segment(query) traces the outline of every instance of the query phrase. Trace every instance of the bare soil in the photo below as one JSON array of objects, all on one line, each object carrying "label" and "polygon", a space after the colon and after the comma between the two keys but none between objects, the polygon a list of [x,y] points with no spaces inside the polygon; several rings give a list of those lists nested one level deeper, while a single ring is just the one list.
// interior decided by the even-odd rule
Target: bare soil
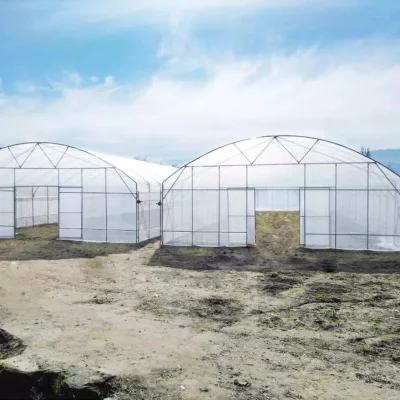
[{"label": "bare soil", "polygon": [[277,254],[281,254],[283,252],[295,250],[299,245],[300,241],[300,213],[287,211],[283,212],[275,211],[273,212],[256,212],[256,239],[257,247],[266,249],[270,252]]},{"label": "bare soil", "polygon": [[114,376],[112,398],[122,399],[399,399],[400,389],[400,256],[394,253],[288,250],[261,248],[236,249],[160,248],[157,242],[134,248],[61,242],[43,237],[0,242],[0,327],[24,342],[24,350],[4,356],[0,368],[16,368],[23,371],[53,370],[62,372],[68,385],[110,375]]},{"label": "bare soil", "polygon": [[88,243],[75,241],[58,241],[58,224],[49,224],[17,229],[15,240],[0,240],[0,260],[46,260],[59,259],[82,258],[93,258],[97,256],[105,256],[109,254],[125,253],[137,248],[139,246],[132,244],[92,243]]}]

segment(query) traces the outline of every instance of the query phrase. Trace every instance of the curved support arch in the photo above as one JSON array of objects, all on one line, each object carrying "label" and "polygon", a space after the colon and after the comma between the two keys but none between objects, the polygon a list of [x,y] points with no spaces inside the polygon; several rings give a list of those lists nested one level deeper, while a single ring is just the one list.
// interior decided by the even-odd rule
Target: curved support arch
[{"label": "curved support arch", "polygon": [[[59,225],[60,238],[77,240],[128,243],[136,243],[160,236],[160,212],[161,186],[164,178],[176,170],[175,168],[127,158],[102,154],[73,146],[49,141],[35,142],[18,143],[0,148],[0,202],[2,194],[1,189],[7,187],[16,199],[25,198],[32,205],[30,213],[26,219],[32,215],[32,221],[28,221],[26,226],[37,225],[35,218],[35,208],[43,196],[43,189],[57,192],[51,196],[53,202],[58,200],[58,205],[51,205],[58,210],[57,221]],[[5,213],[0,212],[0,237],[10,237],[15,236],[17,209],[15,205],[22,206],[7,193],[8,208]],[[7,222],[7,233],[2,233],[1,222],[14,214],[14,224]],[[64,233],[69,229],[74,232],[69,236]],[[28,188],[32,188],[31,194],[23,191]],[[71,217],[68,223],[67,213]],[[49,201],[48,194],[45,201]],[[60,218],[62,213],[62,225]]]},{"label": "curved support arch", "polygon": [[212,150],[187,163],[163,181],[163,243],[168,245],[229,246],[243,246],[255,243],[255,211],[265,210],[278,211],[271,204],[259,206],[265,199],[257,195],[286,190],[300,216],[302,236],[299,243],[305,246],[324,246],[368,250],[400,250],[400,176],[389,168],[351,148],[328,140],[307,136],[283,135],[271,135],[235,141]]},{"label": "curved support arch", "polygon": [[[164,180],[163,184],[175,175],[182,171],[185,167],[195,167],[194,163],[199,160],[206,156],[216,152],[229,146],[235,145],[254,139],[271,139],[271,141],[275,139],[279,140],[279,138],[300,138],[307,139],[315,141],[313,145],[309,148],[307,154],[312,151],[315,145],[319,142],[323,142],[328,143],[332,145],[337,146],[364,158],[366,163],[373,163],[380,166],[389,171],[393,174],[400,179],[400,175],[394,171],[390,168],[384,165],[378,161],[370,157],[366,156],[355,150],[347,146],[331,141],[324,139],[314,137],[310,136],[288,135],[265,135],[256,137],[243,139],[236,141],[231,142],[220,146],[207,152],[188,162]],[[305,156],[297,163],[301,164],[303,163]],[[339,164],[342,162],[338,159],[337,163]],[[252,165],[250,161],[248,165]]]},{"label": "curved support arch", "polygon": [[[0,148],[0,152],[3,150],[7,149],[11,151],[12,148],[19,146],[30,145],[34,146],[31,153],[32,153],[37,145],[40,148],[46,157],[48,158],[46,153],[40,145],[60,146],[65,148],[65,151],[63,155],[60,159],[58,163],[62,160],[63,156],[67,153],[69,149],[72,149],[83,153],[99,160],[107,164],[107,168],[113,168],[123,174],[137,186],[137,181],[131,177],[130,178],[129,173],[122,170],[117,166],[112,164],[101,156],[93,152],[73,146],[64,144],[63,143],[44,141],[39,142],[23,142],[17,143]],[[57,164],[55,165],[53,164],[54,168],[57,169]],[[31,156],[29,154],[25,161]],[[23,169],[23,164],[19,168]],[[11,152],[14,158],[15,159],[15,155]],[[0,168],[2,168],[1,163],[0,164]],[[18,160],[14,160],[17,162],[18,165]],[[81,168],[87,168],[86,166]],[[49,160],[51,163],[53,161]]]}]

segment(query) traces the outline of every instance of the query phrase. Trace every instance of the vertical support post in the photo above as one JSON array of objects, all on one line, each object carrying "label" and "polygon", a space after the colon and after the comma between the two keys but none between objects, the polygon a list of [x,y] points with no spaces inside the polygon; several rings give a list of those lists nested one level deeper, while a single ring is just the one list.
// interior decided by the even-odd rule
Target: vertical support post
[{"label": "vertical support post", "polygon": [[58,182],[57,191],[57,214],[58,232],[58,238],[56,239],[60,239],[60,169],[57,169],[57,178]]},{"label": "vertical support post", "polygon": [[329,195],[328,204],[328,225],[329,233],[328,237],[329,243],[329,249],[331,246],[331,210],[331,187],[329,187],[328,190],[328,197]]},{"label": "vertical support post", "polygon": [[16,170],[14,167],[13,172],[13,176],[14,184],[13,188],[14,194],[14,238],[16,237],[17,221],[17,201],[16,182]]},{"label": "vertical support post", "polygon": [[246,197],[245,202],[245,213],[246,231],[246,247],[248,244],[248,167],[246,164],[246,188],[245,193]]},{"label": "vertical support post", "polygon": [[304,196],[303,203],[304,210],[303,221],[303,231],[304,247],[306,247],[306,205],[307,207],[306,200],[306,188],[307,184],[306,179],[306,164],[304,164],[304,185],[303,196]]},{"label": "vertical support post", "polygon": [[256,238],[257,232],[256,218],[257,204],[257,197],[256,197],[258,192],[256,191],[259,189],[254,188],[254,196],[253,200],[254,222],[254,244],[257,245],[257,236]]},{"label": "vertical support post", "polygon": [[137,182],[135,182],[136,188],[136,225],[136,244],[140,243],[139,242],[139,199],[139,194],[138,189]]},{"label": "vertical support post", "polygon": [[151,202],[151,186],[149,182],[148,186],[149,188],[148,205],[148,239],[152,238],[151,237],[151,206],[150,208]]},{"label": "vertical support post", "polygon": [[192,213],[191,218],[191,225],[192,243],[192,247],[194,244],[194,197],[193,199],[194,193],[194,184],[193,180],[194,174],[193,168],[195,167],[191,167],[191,209]]},{"label": "vertical support post", "polygon": [[163,239],[163,217],[164,199],[164,183],[163,181],[161,185],[160,202],[160,242],[162,246],[164,244]]},{"label": "vertical support post", "polygon": [[230,210],[229,205],[230,191],[229,187],[226,188],[227,200],[227,221],[228,239],[228,245],[230,245]]},{"label": "vertical support post", "polygon": [[32,207],[31,205],[32,221],[32,226],[35,226],[34,213],[34,189],[32,185],[31,190],[31,203]]},{"label": "vertical support post", "polygon": [[108,194],[107,185],[107,168],[104,168],[105,180],[105,218],[106,238],[106,242],[108,242],[108,211],[107,192]]},{"label": "vertical support post", "polygon": [[221,183],[220,170],[220,166],[218,166],[218,247],[220,247],[221,226],[221,214],[220,210],[221,194],[221,186],[220,181]]},{"label": "vertical support post", "polygon": [[370,216],[369,211],[369,206],[370,188],[370,163],[367,163],[367,250],[369,250],[369,220]]},{"label": "vertical support post", "polygon": [[47,203],[46,201],[47,211],[47,224],[51,223],[50,222],[49,207],[49,188],[47,185],[46,189]]},{"label": "vertical support post", "polygon": [[298,191],[298,200],[299,218],[299,246],[300,248],[302,244],[301,241],[301,221],[302,217],[301,212],[301,188],[299,188]]},{"label": "vertical support post", "polygon": [[83,208],[84,202],[83,187],[84,183],[83,182],[83,170],[81,167],[81,240],[83,240]]},{"label": "vertical support post", "polygon": [[337,166],[338,166],[336,162],[335,167],[335,249],[337,249]]}]

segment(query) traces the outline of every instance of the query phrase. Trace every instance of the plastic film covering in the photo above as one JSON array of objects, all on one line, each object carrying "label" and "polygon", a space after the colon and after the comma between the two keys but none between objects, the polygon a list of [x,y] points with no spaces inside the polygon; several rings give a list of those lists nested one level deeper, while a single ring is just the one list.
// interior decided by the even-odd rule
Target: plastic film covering
[{"label": "plastic film covering", "polygon": [[161,186],[164,179],[176,171],[175,168],[137,160],[103,154],[54,143],[37,142],[13,145],[0,149],[0,198],[2,206],[0,210],[0,238],[14,238],[16,228],[57,223],[59,227],[59,239],[90,241],[137,243],[160,235],[161,207]]},{"label": "plastic film covering", "polygon": [[187,164],[163,182],[163,243],[167,245],[202,246],[245,246],[257,244],[255,214],[259,211],[267,212],[294,211],[299,212],[300,246],[312,248],[329,248],[363,250],[400,251],[400,177],[379,163],[349,148],[320,139],[295,136],[271,136],[249,139],[229,144],[210,152]]}]

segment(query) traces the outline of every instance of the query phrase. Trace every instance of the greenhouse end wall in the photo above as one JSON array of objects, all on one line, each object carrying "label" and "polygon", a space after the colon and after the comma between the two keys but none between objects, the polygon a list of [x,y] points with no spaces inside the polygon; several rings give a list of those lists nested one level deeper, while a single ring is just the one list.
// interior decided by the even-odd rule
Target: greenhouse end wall
[{"label": "greenhouse end wall", "polygon": [[[0,149],[0,238],[14,238],[18,228],[47,224],[58,224],[58,239],[103,242],[136,243],[160,236],[161,206],[161,179],[175,172],[174,168],[112,156],[103,155],[99,156],[68,146],[50,143],[26,143]],[[108,157],[124,170],[104,160]]]},{"label": "greenhouse end wall", "polygon": [[255,212],[296,211],[299,215],[299,247],[391,251],[400,251],[400,180],[398,176],[378,163],[354,151],[335,144],[317,139],[296,137],[264,137],[235,143],[216,150],[187,165],[163,182],[163,244],[177,246],[245,246],[257,244]]}]

